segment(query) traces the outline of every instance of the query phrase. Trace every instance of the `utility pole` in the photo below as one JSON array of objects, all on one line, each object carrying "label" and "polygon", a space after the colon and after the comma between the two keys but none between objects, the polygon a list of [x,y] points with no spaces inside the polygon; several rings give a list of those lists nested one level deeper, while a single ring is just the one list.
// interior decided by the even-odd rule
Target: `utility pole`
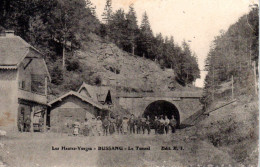
[{"label": "utility pole", "polygon": [[214,81],[215,73],[214,75],[215,71],[214,73],[215,70],[213,65],[213,79],[212,92],[212,101],[214,101],[214,91],[215,87],[214,89],[214,83],[215,85]]},{"label": "utility pole", "polygon": [[232,97],[231,95],[233,101],[234,97],[234,83],[233,74],[231,78],[232,86]]},{"label": "utility pole", "polygon": [[[43,131],[46,132],[46,128],[47,116],[47,108],[48,107],[44,108],[44,116],[43,114],[44,120],[44,127]],[[48,98],[48,78],[46,75],[45,80],[45,91],[46,101]]]},{"label": "utility pole", "polygon": [[254,72],[254,76],[255,88],[255,92],[256,96],[258,93],[257,82],[256,69],[256,61],[253,61],[253,66],[254,70],[253,68]]},{"label": "utility pole", "polygon": [[63,56],[62,61],[63,75],[65,72],[65,58],[66,60],[65,55],[65,44],[63,44],[62,55]]},{"label": "utility pole", "polygon": [[33,133],[34,131],[33,123],[34,119],[35,108],[34,104],[31,108],[31,111],[30,115],[31,113],[30,117],[31,121],[30,125],[31,127],[30,128],[30,132]]}]

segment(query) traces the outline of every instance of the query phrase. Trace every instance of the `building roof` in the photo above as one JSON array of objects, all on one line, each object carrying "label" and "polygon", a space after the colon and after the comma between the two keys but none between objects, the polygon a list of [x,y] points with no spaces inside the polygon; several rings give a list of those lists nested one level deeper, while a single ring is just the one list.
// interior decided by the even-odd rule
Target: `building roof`
[{"label": "building roof", "polygon": [[95,87],[85,83],[84,81],[83,83],[79,89],[78,92],[79,94],[83,89],[87,89],[86,90],[88,93],[91,99],[97,102],[98,102],[97,95],[97,93]]},{"label": "building roof", "polygon": [[97,103],[91,99],[90,98],[81,96],[78,92],[72,91],[71,91],[67,93],[52,101],[48,103],[51,107],[54,103],[61,101],[65,98],[69,96],[74,96],[82,100],[83,101],[88,103],[100,109],[108,109],[104,106],[101,106],[103,105]]},{"label": "building roof", "polygon": [[99,86],[101,87],[96,87],[97,91],[97,95],[98,101],[100,101],[105,102],[108,94],[110,90],[110,88],[106,86]]},{"label": "building roof", "polygon": [[[43,60],[44,66],[44,67],[49,78],[51,81],[50,75],[47,68],[46,64],[43,58],[42,57],[43,54],[40,52],[35,48],[29,44],[20,37],[15,35],[11,35],[13,36],[0,36],[0,69],[17,69],[20,64],[25,58],[29,56],[31,58],[38,58]],[[33,57],[30,56],[30,50],[32,50],[38,53],[38,55]]]},{"label": "building roof", "polygon": [[24,40],[17,36],[9,37],[8,37],[2,36],[4,37],[0,37],[0,65],[3,66],[17,66],[25,57],[28,53],[29,51],[30,45],[24,41]]},{"label": "building roof", "polygon": [[97,102],[102,102],[100,101],[104,102],[106,99],[108,93],[110,89],[109,87],[105,86],[94,86],[87,84],[84,82],[83,83],[79,89],[78,92],[79,93],[85,88],[89,94],[92,99]]}]

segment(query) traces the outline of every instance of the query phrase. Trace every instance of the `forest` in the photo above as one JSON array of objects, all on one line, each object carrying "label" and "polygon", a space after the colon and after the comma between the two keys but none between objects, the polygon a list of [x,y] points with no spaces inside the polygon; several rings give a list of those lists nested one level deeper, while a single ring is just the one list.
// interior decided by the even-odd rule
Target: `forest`
[{"label": "forest", "polygon": [[214,41],[213,41],[205,63],[205,69],[208,73],[205,80],[203,102],[208,105],[218,98],[222,98],[225,96],[231,97],[231,86],[233,81],[233,94],[234,98],[238,96],[243,94],[250,95],[255,95],[257,92],[257,88],[258,64],[259,59],[258,57],[259,49],[258,44],[259,46],[258,38],[259,40],[259,16],[258,14],[259,10],[258,5],[252,5],[249,13],[244,15],[235,23],[231,25],[227,31],[221,31],[219,36],[215,37]]},{"label": "forest", "polygon": [[[57,80],[62,80],[62,75],[65,70],[76,70],[78,66],[77,62],[67,57],[73,57],[74,51],[79,50],[83,47],[85,41],[89,41],[88,34],[94,33],[102,37],[105,41],[114,43],[120,48],[130,54],[150,59],[159,63],[162,69],[166,68],[170,68],[174,69],[176,76],[176,81],[182,85],[192,84],[200,75],[196,54],[192,52],[188,43],[184,40],[181,46],[174,42],[174,37],[165,37],[160,33],[154,35],[149,22],[149,18],[146,12],[144,11],[140,26],[137,21],[136,12],[133,5],[129,5],[129,9],[126,13],[123,9],[112,11],[112,0],[106,0],[106,4],[104,8],[104,12],[100,21],[96,15],[95,7],[90,0],[7,0],[0,0],[0,31],[11,29],[29,43],[44,53],[48,66],[51,66],[50,70],[54,84],[60,84]],[[61,71],[58,75],[57,76],[57,71]]]}]

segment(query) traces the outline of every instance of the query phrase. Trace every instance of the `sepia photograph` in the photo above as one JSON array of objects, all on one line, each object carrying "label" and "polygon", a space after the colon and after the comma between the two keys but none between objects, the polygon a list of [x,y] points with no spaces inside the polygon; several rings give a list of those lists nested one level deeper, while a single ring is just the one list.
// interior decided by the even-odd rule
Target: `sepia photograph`
[{"label": "sepia photograph", "polygon": [[0,167],[259,167],[259,158],[259,11],[259,2],[255,0],[0,0]]}]

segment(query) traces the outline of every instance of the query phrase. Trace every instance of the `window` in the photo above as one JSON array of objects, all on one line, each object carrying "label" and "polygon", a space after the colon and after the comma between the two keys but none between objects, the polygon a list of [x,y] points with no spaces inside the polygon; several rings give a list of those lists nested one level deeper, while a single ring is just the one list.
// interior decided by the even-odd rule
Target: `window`
[{"label": "window", "polygon": [[20,81],[19,84],[19,88],[21,89],[25,89],[25,81]]}]

